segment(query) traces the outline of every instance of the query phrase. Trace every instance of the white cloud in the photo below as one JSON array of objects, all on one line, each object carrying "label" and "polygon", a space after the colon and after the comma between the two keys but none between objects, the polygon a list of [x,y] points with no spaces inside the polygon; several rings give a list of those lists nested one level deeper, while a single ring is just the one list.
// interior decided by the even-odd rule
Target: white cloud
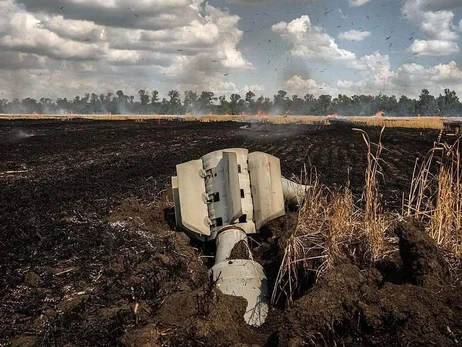
[{"label": "white cloud", "polygon": [[343,10],[339,8],[338,7],[336,11],[340,14],[340,15],[342,19],[346,19],[350,16],[347,14],[345,14]]},{"label": "white cloud", "polygon": [[290,52],[293,56],[309,59],[331,61],[350,61],[356,58],[354,53],[344,49],[340,49],[333,38],[324,31],[322,27],[312,25],[309,16],[303,15],[289,23],[283,22],[278,23],[272,26],[272,31],[279,34],[283,38],[292,44]]},{"label": "white cloud", "polygon": [[[446,0],[435,2],[431,2],[427,0],[405,0],[402,9],[403,15],[413,24],[418,27],[427,40],[415,40],[411,46],[409,51],[422,55],[448,55],[459,51],[459,47],[454,41],[458,40],[459,36],[454,30],[456,28],[453,22],[455,15],[451,9],[461,5],[460,0]],[[441,52],[436,51],[441,48]]]},{"label": "white cloud", "polygon": [[462,18],[459,23],[459,27],[458,30],[461,31],[462,31]]},{"label": "white cloud", "polygon": [[350,31],[343,32],[339,34],[339,38],[343,40],[354,41],[362,41],[371,35],[371,32],[369,31],[364,31],[352,30],[348,30]]},{"label": "white cloud", "polygon": [[436,40],[415,40],[410,47],[410,51],[415,54],[420,55],[437,56],[448,55],[459,51],[459,47],[457,43],[452,41]]},{"label": "white cloud", "polygon": [[422,10],[431,11],[436,11],[448,9],[455,9],[459,7],[462,7],[462,2],[459,0],[437,0],[439,1],[431,0],[420,0],[419,5]]},{"label": "white cloud", "polygon": [[371,1],[372,0],[347,0],[350,6],[354,7],[358,7],[363,5]]},{"label": "white cloud", "polygon": [[348,66],[359,71],[362,78],[359,82],[354,82],[341,80],[336,84],[340,89],[344,88],[346,93],[364,93],[369,94],[388,93],[393,91],[393,80],[396,74],[391,69],[390,59],[388,55],[382,55],[378,52],[372,53],[374,54],[366,55],[355,61],[349,63]]},{"label": "white cloud", "polygon": [[379,93],[398,96],[405,95],[413,97],[417,97],[423,88],[428,89],[432,94],[437,95],[445,88],[453,89],[460,95],[462,95],[462,70],[457,66],[456,62],[452,61],[446,64],[439,64],[434,66],[426,67],[419,64],[404,64],[395,71],[390,70],[390,66],[386,63],[387,59],[375,57],[376,59],[369,58],[369,62],[368,67],[363,70],[362,78],[358,81],[340,80],[337,83],[338,92],[350,95],[355,94],[368,94],[375,95]]},{"label": "white cloud", "polygon": [[243,89],[244,94],[245,93],[249,91],[251,91],[255,93],[255,94],[264,92],[265,91],[265,87],[262,85],[254,84],[256,85],[245,85]]},{"label": "white cloud", "polygon": [[[108,1],[98,0],[69,0],[63,5],[60,1],[40,2],[40,7],[35,0],[0,0],[0,11],[8,15],[0,17],[0,57],[17,58],[15,64],[0,61],[0,69],[43,69],[39,77],[53,79],[57,74],[66,82],[58,95],[75,93],[76,86],[81,85],[87,88],[93,84],[95,90],[109,81],[128,81],[137,88],[148,80],[156,83],[177,83],[224,91],[237,91],[236,85],[225,78],[225,72],[253,68],[237,47],[244,34],[238,27],[239,17],[207,3],[203,0],[147,0],[135,3],[127,0]],[[13,79],[23,82],[24,88],[18,88],[23,95],[35,95],[54,88],[26,88],[30,85],[22,72],[13,71],[8,74],[2,74],[2,80]],[[15,92],[10,92],[10,97],[15,97]],[[58,71],[67,67],[71,67],[66,71]],[[95,73],[91,78],[86,74]],[[154,88],[148,84],[146,88]]]},{"label": "white cloud", "polygon": [[304,79],[298,75],[294,75],[285,81],[285,86],[289,92],[304,95],[309,93],[315,95],[328,94],[332,93],[330,87],[325,83],[319,83],[312,79]]}]

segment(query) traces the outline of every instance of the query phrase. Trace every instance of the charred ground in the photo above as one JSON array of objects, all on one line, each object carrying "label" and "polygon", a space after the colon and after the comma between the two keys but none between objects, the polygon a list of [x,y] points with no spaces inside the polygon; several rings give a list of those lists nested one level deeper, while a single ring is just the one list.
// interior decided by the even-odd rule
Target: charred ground
[{"label": "charred ground", "polygon": [[[184,235],[173,231],[169,195],[165,192],[176,164],[197,158],[213,150],[231,147],[245,147],[252,151],[264,151],[280,157],[284,176],[298,175],[304,165],[316,167],[323,183],[329,186],[349,184],[358,195],[363,187],[366,152],[362,137],[348,126],[266,125],[262,124],[174,122],[98,122],[74,121],[0,121],[0,317],[0,343],[8,345],[235,345],[277,345],[324,344],[413,346],[434,344],[451,346],[461,340],[461,290],[448,279],[446,266],[433,243],[419,232],[418,226],[403,224],[395,228],[400,240],[400,256],[377,268],[362,269],[350,264],[335,268],[331,275],[297,300],[289,312],[276,307],[263,328],[251,329],[241,320],[244,304],[241,299],[224,296],[209,286],[207,277],[209,248],[193,243]],[[383,200],[388,211],[399,209],[410,180],[415,159],[425,155],[439,134],[435,131],[421,130],[386,129],[383,138],[386,181],[382,185]],[[294,216],[290,214],[268,226],[252,247],[255,255],[273,279],[281,256],[280,240],[285,230],[292,227]],[[367,129],[373,141],[378,138],[379,129]]]}]

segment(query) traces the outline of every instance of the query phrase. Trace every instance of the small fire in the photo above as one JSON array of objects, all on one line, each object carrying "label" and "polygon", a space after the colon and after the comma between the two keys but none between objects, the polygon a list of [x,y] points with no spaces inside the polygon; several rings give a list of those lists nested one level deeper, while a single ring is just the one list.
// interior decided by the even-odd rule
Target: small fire
[{"label": "small fire", "polygon": [[259,118],[266,119],[268,118],[268,114],[260,110],[259,109],[257,115]]},{"label": "small fire", "polygon": [[375,115],[376,117],[381,118],[383,116],[384,112],[385,111],[380,110],[382,111],[378,111]]},{"label": "small fire", "polygon": [[339,114],[338,116],[338,113],[333,113],[335,114],[327,115],[327,118],[338,118]]}]

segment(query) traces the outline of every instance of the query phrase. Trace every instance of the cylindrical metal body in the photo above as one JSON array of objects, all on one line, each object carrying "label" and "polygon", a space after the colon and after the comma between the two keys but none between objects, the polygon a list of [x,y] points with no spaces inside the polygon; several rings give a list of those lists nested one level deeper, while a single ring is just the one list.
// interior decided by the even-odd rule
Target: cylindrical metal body
[{"label": "cylindrical metal body", "polygon": [[247,235],[245,231],[239,228],[233,227],[232,228],[228,228],[220,232],[216,238],[216,247],[215,264],[219,263],[226,260],[230,258],[233,249],[238,243],[242,241],[248,248],[247,241]]},{"label": "cylindrical metal body", "polygon": [[283,189],[284,199],[288,207],[292,209],[298,209],[300,206],[310,186],[299,184],[282,177],[282,185]]},{"label": "cylindrical metal body", "polygon": [[247,236],[245,232],[239,228],[226,227],[219,233],[216,239],[217,245],[215,264],[211,270],[212,278],[222,293],[230,295],[244,297],[247,301],[247,307],[244,316],[245,321],[250,325],[259,326],[263,324],[268,313],[268,288],[266,276],[261,265],[252,260],[251,252],[248,250],[247,255],[246,259],[232,259],[233,248],[240,243],[245,245],[248,249]]}]

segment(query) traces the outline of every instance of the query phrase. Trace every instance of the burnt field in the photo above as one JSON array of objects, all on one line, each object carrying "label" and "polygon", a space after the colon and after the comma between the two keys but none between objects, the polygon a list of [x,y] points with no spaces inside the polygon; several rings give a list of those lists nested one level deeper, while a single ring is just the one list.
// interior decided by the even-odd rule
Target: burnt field
[{"label": "burnt field", "polygon": [[[115,345],[138,346],[169,346],[334,345],[452,346],[462,342],[462,292],[459,284],[453,282],[448,274],[447,266],[433,242],[420,231],[418,225],[400,224],[395,229],[400,252],[375,267],[361,268],[349,263],[338,266],[320,282],[305,288],[288,311],[282,302],[273,308],[266,324],[258,329],[249,328],[241,318],[245,304],[238,298],[224,296],[209,286],[207,275],[214,246],[192,243],[184,234],[175,232],[168,186],[177,164],[194,159],[214,150],[241,146],[252,151],[264,151],[280,158],[285,177],[299,176],[303,167],[316,168],[322,182],[329,187],[349,185],[358,199],[363,188],[367,152],[362,136],[347,125],[332,126],[249,124],[234,122],[201,123],[172,121],[118,122],[76,120],[68,121],[26,120],[0,122],[0,346],[100,346]],[[389,129],[383,133],[383,179],[379,185],[384,207],[387,212],[400,212],[403,193],[407,193],[416,158],[423,158],[439,135],[438,130]],[[267,227],[252,246],[255,257],[266,269],[271,287],[281,261],[284,232],[293,227],[296,214],[289,214]],[[366,129],[373,142],[378,139],[380,128]]]}]

